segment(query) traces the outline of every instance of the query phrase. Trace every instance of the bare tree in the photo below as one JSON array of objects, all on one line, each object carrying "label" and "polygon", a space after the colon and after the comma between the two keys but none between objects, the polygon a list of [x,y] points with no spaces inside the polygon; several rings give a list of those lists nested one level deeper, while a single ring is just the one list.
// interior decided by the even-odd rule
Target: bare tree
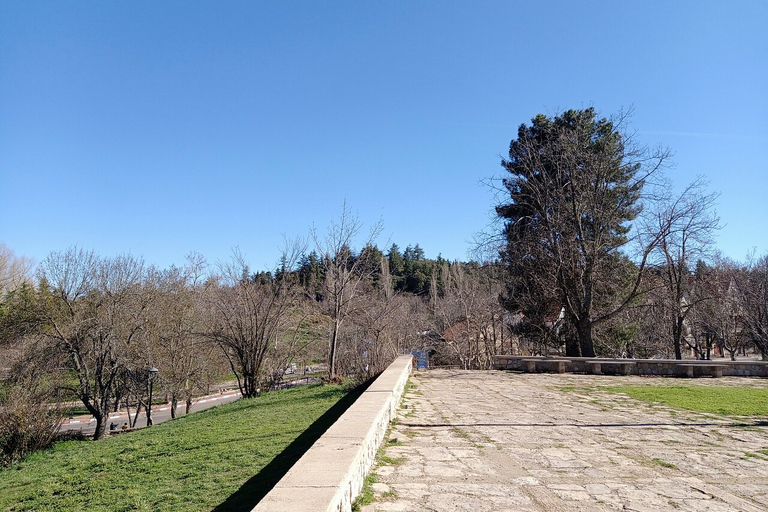
[{"label": "bare tree", "polygon": [[301,252],[301,246],[295,245],[284,252],[280,267],[275,274],[252,280],[242,256],[236,252],[231,263],[221,267],[220,283],[206,292],[211,325],[206,335],[216,342],[226,357],[237,379],[241,393],[246,397],[253,397],[259,394],[261,384],[270,382],[274,377],[263,373],[263,367],[269,355],[279,346],[277,352],[281,358],[294,351],[299,320],[296,308],[300,295],[296,276],[291,272]]},{"label": "bare tree", "polygon": [[391,272],[390,272],[388,259],[382,254],[380,261],[380,271],[379,286],[383,293],[386,299],[391,299],[394,294]]},{"label": "bare tree", "polygon": [[130,256],[121,256],[109,259],[98,258],[93,252],[73,247],[63,252],[52,252],[39,266],[39,277],[51,286],[52,298],[45,314],[49,328],[45,333],[65,355],[70,369],[77,375],[78,385],[73,390],[96,421],[95,439],[102,438],[106,429],[106,421],[114,403],[118,378],[128,361],[127,350],[146,324],[147,305],[140,296],[143,273],[143,262]]},{"label": "bare tree", "polygon": [[172,267],[156,274],[152,288],[148,292],[156,295],[155,303],[152,314],[152,327],[149,334],[151,341],[152,362],[159,370],[158,379],[164,389],[170,396],[170,409],[172,418],[176,417],[179,400],[185,401],[187,413],[191,405],[194,390],[204,391],[207,379],[207,371],[210,367],[210,362],[217,359],[214,346],[201,333],[205,330],[201,313],[202,284],[192,261],[184,268]]},{"label": "bare tree", "polygon": [[346,355],[340,358],[356,369],[361,379],[367,379],[384,370],[403,349],[402,340],[399,325],[406,315],[407,301],[402,294],[392,292],[385,283],[379,283],[383,286],[374,289],[369,283],[365,283],[365,293],[361,294],[359,305],[349,319],[350,342],[340,351]]},{"label": "bare tree", "polygon": [[729,351],[731,359],[735,359],[736,354],[743,348],[747,340],[743,320],[742,292],[738,283],[744,275],[744,269],[734,262],[717,256],[714,266],[705,268],[700,264],[698,269],[694,297],[703,296],[707,299],[699,302],[699,306],[691,315],[690,339],[685,339],[688,346],[700,357],[709,357],[710,350],[715,347],[724,354]]},{"label": "bare tree", "polygon": [[29,259],[25,257],[17,257],[11,249],[4,243],[0,243],[0,299],[2,299],[7,293],[17,289],[24,284],[31,284],[32,281],[31,276],[33,266],[33,262]]},{"label": "bare tree", "polygon": [[[352,247],[362,228],[362,223],[350,210],[345,201],[339,220],[331,222],[325,237],[321,237],[314,229],[312,236],[323,263],[325,273],[324,292],[324,300],[327,312],[331,318],[328,355],[329,379],[333,381],[340,379],[337,364],[337,359],[342,326],[347,318],[355,309],[361,296],[362,284],[378,269],[370,265],[366,258],[356,258],[352,251]],[[370,231],[362,246],[371,246],[382,230],[382,225],[379,221]]]},{"label": "bare tree", "polygon": [[435,326],[438,331],[443,333],[442,342],[459,361],[463,369],[486,369],[491,367],[494,355],[503,350],[504,338],[503,310],[498,301],[498,297],[504,287],[499,266],[490,263],[481,266],[457,263],[444,268],[441,277],[443,284],[443,294],[430,298],[435,319]]},{"label": "bare tree", "polygon": [[658,265],[663,284],[664,298],[663,303],[670,319],[673,345],[676,359],[682,359],[681,348],[688,316],[702,302],[711,299],[704,293],[699,293],[695,297],[692,290],[693,272],[692,265],[708,257],[713,245],[713,234],[719,227],[719,218],[714,211],[714,204],[718,195],[705,193],[706,182],[702,178],[698,178],[684,190],[678,198],[672,201],[667,201],[664,208],[655,214],[655,224],[651,231],[661,234],[655,251],[660,261]]},{"label": "bare tree", "polygon": [[764,360],[768,360],[768,253],[755,261],[750,262],[747,272],[740,285],[741,293],[741,318],[750,340],[760,351]]},{"label": "bare tree", "polygon": [[28,340],[19,343],[19,348],[13,359],[5,360],[12,368],[9,378],[4,380],[0,392],[0,467],[10,464],[37,450],[48,448],[57,437],[60,422],[63,416],[63,408],[59,402],[62,398],[62,376],[57,371],[59,364],[57,357],[35,336],[30,336]]}]

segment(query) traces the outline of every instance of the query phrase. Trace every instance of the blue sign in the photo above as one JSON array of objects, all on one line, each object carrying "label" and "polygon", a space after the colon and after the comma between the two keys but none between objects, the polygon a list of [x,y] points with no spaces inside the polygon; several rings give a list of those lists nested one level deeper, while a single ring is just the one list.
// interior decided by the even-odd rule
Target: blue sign
[{"label": "blue sign", "polygon": [[411,353],[417,357],[417,366],[416,364],[417,369],[429,369],[429,358],[430,350],[423,349],[421,350],[415,350]]}]

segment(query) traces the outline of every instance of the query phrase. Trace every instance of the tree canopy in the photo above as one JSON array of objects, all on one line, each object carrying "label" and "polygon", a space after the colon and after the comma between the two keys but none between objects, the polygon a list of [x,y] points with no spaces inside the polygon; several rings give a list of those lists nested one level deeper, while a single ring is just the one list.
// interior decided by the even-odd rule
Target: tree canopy
[{"label": "tree canopy", "polygon": [[663,151],[652,153],[632,145],[620,129],[624,118],[620,116],[618,123],[598,115],[592,107],[581,110],[569,110],[551,118],[541,114],[533,118],[530,126],[522,124],[509,148],[509,158],[502,159],[502,165],[509,174],[503,181],[509,199],[496,207],[497,215],[503,219],[506,244],[501,256],[508,269],[509,283],[504,299],[507,308],[544,321],[551,320],[553,305],[564,310],[566,320],[573,333],[567,346],[568,355],[594,356],[592,333],[594,326],[616,313],[629,300],[608,276],[613,277],[627,269],[627,263],[618,250],[627,244],[632,222],[642,210],[641,197],[646,178],[658,168],[668,155]]}]

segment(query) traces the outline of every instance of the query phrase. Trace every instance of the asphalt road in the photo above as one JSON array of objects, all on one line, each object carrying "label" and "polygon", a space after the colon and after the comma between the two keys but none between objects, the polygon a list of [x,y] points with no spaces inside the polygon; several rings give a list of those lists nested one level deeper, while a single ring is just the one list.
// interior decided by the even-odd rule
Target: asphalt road
[{"label": "asphalt road", "polygon": [[[196,398],[189,412],[198,412],[219,405],[237,400],[242,395],[236,390],[219,391],[221,392]],[[84,415],[65,419],[61,424],[61,431],[80,431],[86,435],[92,435],[95,430],[95,421],[91,415]],[[155,404],[152,409],[152,418],[153,424],[158,424],[171,419],[170,404]],[[281,384],[280,389],[284,388],[320,382],[320,380],[316,375],[311,377],[296,377]],[[114,423],[117,429],[121,429],[124,424],[128,424],[128,415],[125,410],[110,414],[107,424],[108,430],[110,423]],[[146,413],[142,410],[136,424],[135,428],[141,428],[146,427]],[[185,414],[185,402],[180,402],[177,408],[177,417]]]},{"label": "asphalt road", "polygon": [[[241,396],[239,391],[227,391],[220,393],[201,397],[195,400],[189,412],[198,412],[219,405],[237,400]],[[92,416],[77,416],[63,421],[61,425],[61,431],[81,431],[86,435],[93,435],[96,423]],[[170,404],[154,405],[152,411],[153,424],[158,424],[171,419]],[[128,422],[127,411],[121,411],[110,414],[108,423],[115,423],[118,429]],[[146,412],[142,410],[136,424],[136,428],[146,427]],[[185,415],[185,406],[182,401],[177,408],[177,416]]]}]

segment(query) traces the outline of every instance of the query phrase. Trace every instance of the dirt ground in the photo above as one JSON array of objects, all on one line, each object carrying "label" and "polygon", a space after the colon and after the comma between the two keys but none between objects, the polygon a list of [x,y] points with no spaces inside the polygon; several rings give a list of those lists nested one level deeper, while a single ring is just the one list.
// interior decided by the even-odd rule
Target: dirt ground
[{"label": "dirt ground", "polygon": [[[759,451],[768,449],[768,425],[753,418],[733,418],[683,411],[637,401],[625,396],[583,387],[622,384],[664,385],[677,383],[671,379],[563,374],[524,374],[496,371],[431,370],[416,373],[388,442],[382,464],[376,468],[375,502],[362,508],[363,512],[404,511],[662,511],[768,511],[768,456]],[[732,385],[768,388],[767,380],[728,377],[719,379],[703,378],[680,381],[692,385]]]}]

